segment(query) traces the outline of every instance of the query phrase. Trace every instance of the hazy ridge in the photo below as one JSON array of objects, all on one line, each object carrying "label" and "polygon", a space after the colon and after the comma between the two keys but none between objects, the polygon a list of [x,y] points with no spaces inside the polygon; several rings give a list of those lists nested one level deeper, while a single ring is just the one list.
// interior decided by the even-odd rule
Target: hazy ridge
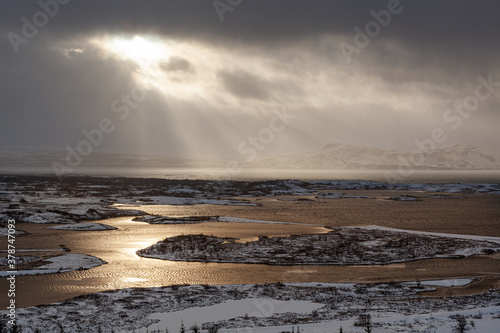
[{"label": "hazy ridge", "polygon": [[500,150],[496,149],[467,145],[457,145],[425,151],[418,151],[388,150],[365,146],[346,144],[325,144],[300,151],[262,159],[252,164],[256,167],[267,168],[321,169],[396,169],[401,166],[413,165],[417,169],[443,169],[466,170],[495,170],[500,169]]}]

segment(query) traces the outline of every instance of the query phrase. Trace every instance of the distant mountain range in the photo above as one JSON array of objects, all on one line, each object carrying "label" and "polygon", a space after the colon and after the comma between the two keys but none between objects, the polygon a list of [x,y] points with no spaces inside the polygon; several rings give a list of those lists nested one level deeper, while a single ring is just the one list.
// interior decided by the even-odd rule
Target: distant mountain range
[{"label": "distant mountain range", "polygon": [[326,144],[297,152],[284,154],[259,160],[251,164],[257,168],[272,168],[279,169],[283,168],[302,169],[329,169],[333,170],[358,169],[374,170],[381,169],[395,169],[408,163],[415,169],[444,169],[467,170],[493,170],[500,169],[500,150],[497,149],[466,145],[457,145],[425,151],[418,151],[387,150],[364,146],[345,144]]}]

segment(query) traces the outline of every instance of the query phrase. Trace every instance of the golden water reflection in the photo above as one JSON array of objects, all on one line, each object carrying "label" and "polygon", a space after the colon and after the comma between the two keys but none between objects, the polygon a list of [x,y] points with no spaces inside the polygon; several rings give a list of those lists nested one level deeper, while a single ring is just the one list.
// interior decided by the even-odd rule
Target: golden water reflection
[{"label": "golden water reflection", "polygon": [[[138,257],[136,251],[151,245],[165,238],[185,234],[202,234],[251,240],[259,236],[275,237],[296,234],[329,232],[329,229],[314,225],[237,223],[217,222],[194,224],[150,224],[132,221],[130,216],[97,221],[117,228],[117,230],[97,231],[69,231],[45,229],[48,225],[21,223],[17,225],[18,229],[28,231],[29,235],[17,238],[16,245],[18,249],[56,249],[62,244],[71,249],[73,253],[85,253],[105,260],[108,264],[88,270],[36,276],[21,276],[17,278],[16,303],[20,307],[54,302],[84,294],[106,290],[134,287],[157,287],[175,284],[250,284],[272,282],[374,282],[378,281],[428,279],[440,277],[476,276],[485,270],[496,272],[500,271],[500,261],[484,256],[473,257],[456,260],[445,259],[423,260],[401,264],[370,266],[279,266],[248,264],[208,263],[171,261]],[[6,281],[1,280],[0,288],[6,288]],[[165,207],[163,212],[172,211],[172,207]],[[156,206],[156,212],[161,212],[161,207]]]}]

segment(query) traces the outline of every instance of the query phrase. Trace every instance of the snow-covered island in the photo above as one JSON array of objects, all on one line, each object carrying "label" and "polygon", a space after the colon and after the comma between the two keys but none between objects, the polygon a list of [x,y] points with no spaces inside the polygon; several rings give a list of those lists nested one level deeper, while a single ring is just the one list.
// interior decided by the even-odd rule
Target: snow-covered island
[{"label": "snow-covered island", "polygon": [[[134,218],[133,217],[133,221],[144,222],[151,224],[189,224],[209,222],[218,222],[241,223],[248,223],[271,224],[298,224],[300,223],[285,222],[267,221],[234,217],[228,216],[194,216],[172,217],[160,215],[147,215]],[[312,224],[306,224],[309,225],[314,225]]]},{"label": "snow-covered island", "polygon": [[[21,270],[17,270],[13,275],[29,275],[50,274],[78,270],[84,270],[106,264],[106,262],[93,256],[84,254],[65,254],[45,259],[42,262],[49,262],[31,269]],[[13,274],[8,271],[0,271],[0,277],[4,277]]]},{"label": "snow-covered island", "polygon": [[96,231],[115,230],[118,228],[104,224],[98,223],[75,223],[73,224],[68,224],[56,226],[48,227],[46,228],[48,229],[63,230],[76,231]]},{"label": "snow-covered island", "polygon": [[456,258],[466,256],[500,252],[500,239],[487,238],[489,240],[474,239],[446,234],[430,234],[371,228],[359,228],[345,227],[335,229],[325,234],[312,234],[292,235],[288,237],[277,237],[269,238],[261,235],[258,240],[244,243],[238,242],[234,239],[203,235],[184,235],[168,238],[142,250],[136,251],[139,256],[171,260],[206,262],[220,262],[283,265],[303,265],[307,264],[322,265],[363,265],[384,264],[434,258]]}]

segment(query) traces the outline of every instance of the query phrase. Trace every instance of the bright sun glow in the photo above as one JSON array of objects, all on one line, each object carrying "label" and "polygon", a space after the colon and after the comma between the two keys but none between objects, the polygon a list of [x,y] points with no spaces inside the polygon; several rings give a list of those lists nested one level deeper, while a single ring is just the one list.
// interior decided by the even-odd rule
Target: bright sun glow
[{"label": "bright sun glow", "polygon": [[135,36],[133,39],[117,38],[111,41],[109,48],[113,50],[117,54],[130,59],[134,60],[138,62],[157,61],[163,58],[168,58],[169,54],[168,49],[165,44],[147,40],[139,36]]},{"label": "bright sun glow", "polygon": [[168,43],[162,40],[149,36],[137,36],[110,36],[102,38],[96,38],[94,41],[98,46],[116,57],[123,60],[132,60],[138,67],[134,69],[137,76],[137,80],[147,86],[161,86],[162,77],[163,75],[159,65],[168,59],[172,54],[171,50]]}]

